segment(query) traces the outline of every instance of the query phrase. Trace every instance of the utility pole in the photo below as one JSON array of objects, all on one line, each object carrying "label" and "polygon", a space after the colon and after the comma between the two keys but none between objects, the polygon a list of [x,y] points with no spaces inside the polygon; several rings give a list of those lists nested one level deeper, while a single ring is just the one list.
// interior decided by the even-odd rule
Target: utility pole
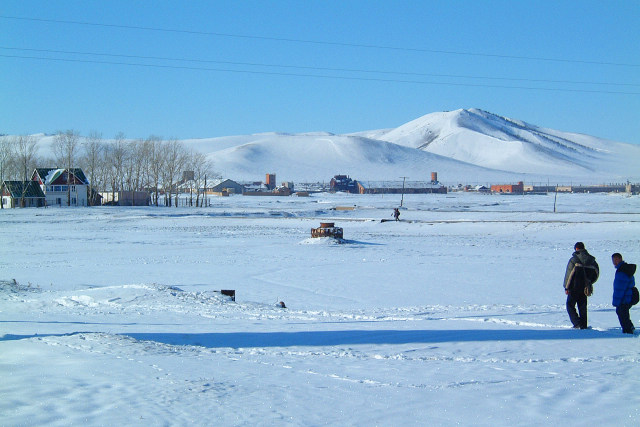
[{"label": "utility pole", "polygon": [[404,191],[405,187],[405,183],[406,177],[403,176],[403,182],[402,191],[401,202],[400,207],[404,206],[403,205]]}]

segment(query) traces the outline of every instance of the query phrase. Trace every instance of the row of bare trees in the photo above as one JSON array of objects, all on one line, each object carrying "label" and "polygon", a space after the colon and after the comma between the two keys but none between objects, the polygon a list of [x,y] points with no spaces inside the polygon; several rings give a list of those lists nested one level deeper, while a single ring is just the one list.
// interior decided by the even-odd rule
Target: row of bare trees
[{"label": "row of bare trees", "polygon": [[82,168],[90,184],[90,192],[113,193],[115,200],[115,194],[124,191],[144,191],[152,193],[152,203],[156,205],[178,206],[178,192],[188,189],[191,194],[191,205],[202,206],[204,202],[202,190],[206,187],[207,183],[218,177],[213,170],[213,164],[206,155],[186,148],[182,142],[174,139],[168,141],[153,135],[145,139],[130,140],[121,133],[117,134],[114,139],[105,140],[99,132],[92,132],[86,137],[81,137],[76,130],[59,131],[55,136],[51,145],[52,158],[38,156],[39,138],[35,136],[0,136],[0,181],[9,180],[28,181],[35,167]]}]

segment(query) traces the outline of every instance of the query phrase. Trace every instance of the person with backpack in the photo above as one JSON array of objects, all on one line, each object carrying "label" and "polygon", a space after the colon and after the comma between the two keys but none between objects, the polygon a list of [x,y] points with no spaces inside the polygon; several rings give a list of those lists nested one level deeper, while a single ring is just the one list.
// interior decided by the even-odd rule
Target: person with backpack
[{"label": "person with backpack", "polygon": [[[574,252],[568,263],[565,274],[564,284],[565,294],[567,295],[566,306],[570,319],[575,329],[587,329],[587,297],[591,295],[593,291],[593,284],[597,281],[599,274],[599,267],[594,257],[588,253],[583,242],[577,242],[574,246]],[[578,308],[576,312],[576,304]]]},{"label": "person with backpack", "polygon": [[612,305],[616,307],[616,311],[623,333],[628,334],[633,334],[635,328],[630,318],[630,310],[631,306],[638,302],[637,297],[638,293],[635,287],[635,281],[634,276],[636,269],[636,265],[624,262],[620,253],[614,253],[612,256],[612,262],[616,270],[613,285],[613,292]]}]

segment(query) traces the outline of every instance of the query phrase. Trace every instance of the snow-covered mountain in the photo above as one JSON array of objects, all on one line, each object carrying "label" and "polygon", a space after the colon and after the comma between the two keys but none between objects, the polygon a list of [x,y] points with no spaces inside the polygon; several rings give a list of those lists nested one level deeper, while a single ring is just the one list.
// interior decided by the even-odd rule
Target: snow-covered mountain
[{"label": "snow-covered mountain", "polygon": [[[242,181],[263,180],[266,173],[276,173],[278,181],[310,182],[327,181],[337,174],[346,174],[361,181],[399,180],[401,176],[416,181],[430,180],[430,172],[438,172],[439,179],[446,184],[463,183],[525,182],[578,183],[592,184],[631,181],[640,181],[640,145],[610,141],[591,136],[548,129],[476,109],[460,110],[428,114],[393,129],[365,131],[346,135],[339,135],[323,132],[295,134],[281,133],[267,133],[200,139],[190,139],[181,141],[188,147],[206,154],[213,161],[215,170],[226,178]],[[48,146],[54,138],[42,136],[41,143]]]},{"label": "snow-covered mountain", "polygon": [[640,158],[640,146],[613,142],[589,136],[543,128],[476,109],[430,114],[388,131],[375,133],[378,139],[436,154],[488,168],[532,174],[597,177],[606,176],[614,177],[637,176],[640,169],[637,162]]},{"label": "snow-covered mountain", "polygon": [[327,180],[336,174],[347,174],[359,180],[396,180],[403,175],[413,180],[426,180],[432,171],[436,171],[443,182],[537,181],[601,183],[640,180],[640,146],[610,141],[590,136],[543,128],[476,109],[462,110],[429,114],[394,129],[367,131],[346,135],[323,133],[290,134],[272,133],[188,141],[197,149],[208,153],[219,171],[225,176],[241,179],[260,179],[268,172],[275,172],[282,180],[303,181]]}]

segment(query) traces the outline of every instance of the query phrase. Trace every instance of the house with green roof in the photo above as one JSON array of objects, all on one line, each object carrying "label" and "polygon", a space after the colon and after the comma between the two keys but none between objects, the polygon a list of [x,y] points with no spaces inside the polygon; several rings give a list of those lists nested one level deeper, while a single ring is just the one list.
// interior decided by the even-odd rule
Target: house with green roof
[{"label": "house with green roof", "polygon": [[3,181],[1,188],[1,198],[2,208],[29,207],[41,207],[45,206],[45,196],[40,186],[35,181]]},{"label": "house with green roof", "polygon": [[88,206],[89,187],[89,183],[82,169],[78,168],[65,169],[63,168],[36,168],[33,173],[31,179],[38,184],[45,196],[46,206]]}]

